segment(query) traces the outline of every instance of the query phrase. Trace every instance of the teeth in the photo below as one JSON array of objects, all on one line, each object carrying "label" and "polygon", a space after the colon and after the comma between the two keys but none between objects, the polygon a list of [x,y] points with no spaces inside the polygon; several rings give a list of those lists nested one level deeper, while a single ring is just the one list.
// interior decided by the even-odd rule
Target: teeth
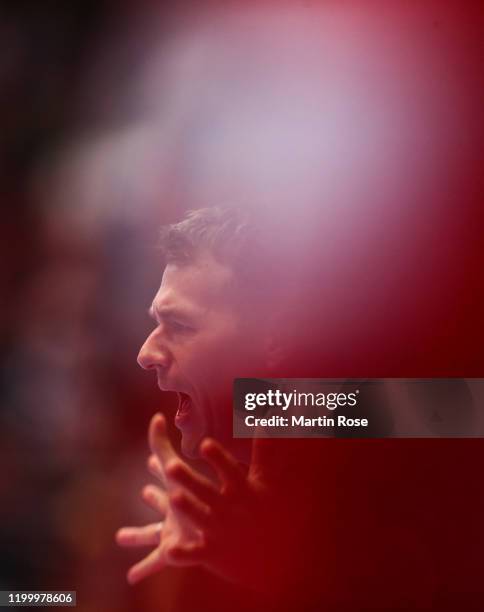
[{"label": "teeth", "polygon": [[178,414],[181,414],[187,411],[189,407],[190,403],[190,398],[187,394],[183,393],[179,393],[179,401]]}]

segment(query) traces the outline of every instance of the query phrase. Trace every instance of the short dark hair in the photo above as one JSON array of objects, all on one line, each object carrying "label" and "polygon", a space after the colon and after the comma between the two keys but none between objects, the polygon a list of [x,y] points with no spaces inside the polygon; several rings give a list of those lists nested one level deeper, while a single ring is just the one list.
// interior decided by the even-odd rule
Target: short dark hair
[{"label": "short dark hair", "polygon": [[182,264],[191,262],[203,251],[208,251],[221,261],[233,264],[247,252],[249,240],[254,242],[256,228],[251,223],[249,215],[236,208],[211,207],[189,211],[184,219],[177,223],[166,226],[162,229],[160,244],[166,263],[175,263]]},{"label": "short dark hair", "polygon": [[232,206],[222,207],[215,206],[189,211],[182,221],[164,227],[161,232],[160,245],[165,265],[172,263],[183,265],[191,263],[203,252],[209,252],[219,261],[231,266],[235,273],[235,283],[245,291],[247,300],[256,299],[259,304],[273,302],[274,299],[280,299],[283,285],[281,277],[285,267],[278,256],[272,237],[265,227],[265,223],[262,216],[252,209]]}]

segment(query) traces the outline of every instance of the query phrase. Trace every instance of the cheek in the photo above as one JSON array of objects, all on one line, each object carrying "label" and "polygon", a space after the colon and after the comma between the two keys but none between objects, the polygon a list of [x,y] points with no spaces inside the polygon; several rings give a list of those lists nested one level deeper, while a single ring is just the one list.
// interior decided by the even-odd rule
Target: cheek
[{"label": "cheek", "polygon": [[179,371],[182,377],[186,379],[190,384],[196,387],[205,387],[212,384],[216,380],[218,371],[220,371],[220,365],[224,359],[224,347],[212,337],[198,336],[187,342],[178,349],[176,358]]},{"label": "cheek", "polygon": [[190,347],[187,346],[185,365],[185,374],[191,377],[192,381],[199,381],[204,385],[217,385],[225,382],[228,377],[230,384],[233,377],[238,375],[237,367],[239,362],[240,348],[240,340],[235,333],[211,333],[201,335],[191,343]]}]

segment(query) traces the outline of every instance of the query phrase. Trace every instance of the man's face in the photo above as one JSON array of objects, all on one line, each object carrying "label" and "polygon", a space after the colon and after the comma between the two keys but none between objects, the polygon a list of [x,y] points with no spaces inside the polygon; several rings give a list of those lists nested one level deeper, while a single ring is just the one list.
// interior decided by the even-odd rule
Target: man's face
[{"label": "man's face", "polygon": [[189,456],[195,456],[200,442],[205,436],[210,435],[230,444],[231,432],[231,398],[233,378],[254,375],[260,368],[262,358],[260,337],[255,327],[251,330],[247,322],[251,317],[236,302],[233,286],[233,273],[230,267],[218,262],[208,253],[199,257],[192,263],[183,265],[169,264],[165,269],[160,287],[149,310],[157,325],[140,350],[138,362],[143,368],[156,370],[160,390],[177,392],[179,396],[179,406],[174,423],[182,431],[182,451]]}]

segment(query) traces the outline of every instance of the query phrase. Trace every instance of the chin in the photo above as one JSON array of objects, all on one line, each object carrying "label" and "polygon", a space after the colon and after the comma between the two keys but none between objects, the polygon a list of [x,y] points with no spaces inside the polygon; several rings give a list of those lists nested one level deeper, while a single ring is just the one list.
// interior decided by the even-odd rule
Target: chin
[{"label": "chin", "polygon": [[181,444],[181,448],[182,454],[191,459],[195,459],[199,458],[199,445],[201,441],[201,437],[197,437],[186,435],[182,435]]}]

